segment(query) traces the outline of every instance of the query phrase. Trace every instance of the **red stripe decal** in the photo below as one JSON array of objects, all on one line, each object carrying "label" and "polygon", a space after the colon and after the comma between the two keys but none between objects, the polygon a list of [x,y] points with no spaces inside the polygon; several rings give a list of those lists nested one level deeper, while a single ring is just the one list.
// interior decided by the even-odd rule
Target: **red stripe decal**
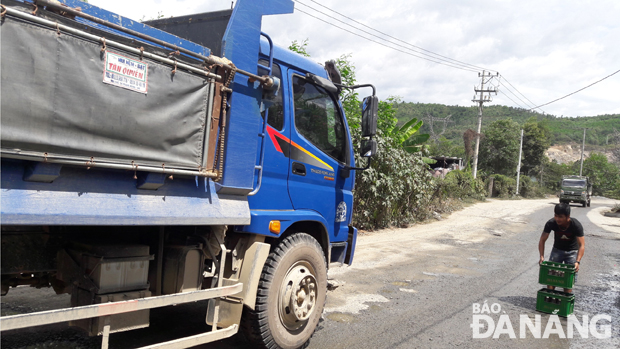
[{"label": "red stripe decal", "polygon": [[271,126],[267,125],[267,131],[271,139],[273,144],[277,151],[282,153],[282,150],[275,137],[281,138],[282,139],[289,143],[290,143],[290,140],[285,137],[278,132],[273,128]]}]

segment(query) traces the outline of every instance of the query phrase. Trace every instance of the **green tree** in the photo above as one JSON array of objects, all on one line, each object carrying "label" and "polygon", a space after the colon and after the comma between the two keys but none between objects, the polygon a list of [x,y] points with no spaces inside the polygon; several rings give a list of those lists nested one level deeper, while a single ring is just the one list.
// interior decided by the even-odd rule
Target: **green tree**
[{"label": "green tree", "polygon": [[[604,154],[596,153],[592,153],[583,161],[583,175],[588,176],[591,180],[593,184],[593,194],[609,197],[613,197],[619,188],[620,176],[620,170],[616,165],[609,163],[607,158]],[[574,171],[578,173],[580,165],[580,161],[576,161],[573,166]]]},{"label": "green tree", "polygon": [[294,40],[288,48],[288,49],[292,51],[300,54],[305,57],[310,57],[310,54],[307,52],[308,40],[307,38],[300,42],[296,40]]},{"label": "green tree", "polygon": [[437,156],[460,157],[465,159],[466,155],[465,152],[465,148],[461,145],[457,144],[456,145],[454,141],[446,139],[445,137],[441,136],[437,142],[431,142],[429,148],[429,156]]},{"label": "green tree", "polygon": [[549,148],[550,144],[549,140],[550,134],[545,122],[539,122],[535,117],[532,117],[524,124],[523,128],[524,134],[521,172],[530,175],[540,174],[540,170],[545,158],[545,151]]},{"label": "green tree", "polygon": [[550,191],[555,193],[559,191],[560,187],[559,183],[564,175],[568,175],[573,173],[572,164],[560,164],[554,161],[550,161],[545,156],[542,167],[543,175],[543,183],[546,188]]},{"label": "green tree", "polygon": [[508,119],[498,120],[492,123],[484,130],[479,153],[479,165],[481,169],[489,173],[500,174],[511,176],[515,175],[518,157],[519,148],[520,128],[518,124],[509,118]]}]

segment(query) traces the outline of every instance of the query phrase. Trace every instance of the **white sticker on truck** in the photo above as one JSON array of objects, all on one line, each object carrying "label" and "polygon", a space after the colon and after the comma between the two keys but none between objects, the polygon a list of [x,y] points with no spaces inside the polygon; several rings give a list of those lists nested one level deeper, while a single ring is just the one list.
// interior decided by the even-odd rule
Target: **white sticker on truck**
[{"label": "white sticker on truck", "polygon": [[106,51],[104,71],[103,72],[103,82],[109,84],[134,91],[146,94],[148,89],[148,64],[144,62],[131,59],[127,57],[111,52]]}]

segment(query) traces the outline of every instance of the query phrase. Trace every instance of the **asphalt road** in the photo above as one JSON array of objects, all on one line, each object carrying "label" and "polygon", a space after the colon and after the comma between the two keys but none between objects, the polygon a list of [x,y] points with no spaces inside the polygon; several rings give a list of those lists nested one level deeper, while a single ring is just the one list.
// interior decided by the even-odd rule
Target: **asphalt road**
[{"label": "asphalt road", "polygon": [[[546,328],[549,316],[536,311],[536,293],[542,286],[538,284],[538,256],[537,245],[545,221],[552,217],[555,200],[525,200],[509,202],[503,201],[480,204],[453,215],[444,222],[439,222],[416,228],[412,233],[427,235],[407,240],[398,231],[390,244],[379,247],[371,242],[369,248],[381,249],[385,255],[400,254],[404,257],[399,261],[389,258],[387,267],[348,270],[335,278],[346,282],[342,288],[334,292],[337,304],[328,304],[326,319],[311,344],[311,348],[356,348],[485,347],[620,348],[620,218],[599,220],[601,206],[610,206],[608,200],[595,200],[591,208],[572,206],[572,216],[582,222],[585,232],[586,250],[576,287],[575,315],[581,321],[584,315],[609,314],[612,318],[612,339],[582,338],[577,334],[571,339],[560,339],[559,335],[551,334],[548,339],[535,338],[526,331],[526,338],[520,339],[520,315],[527,315],[533,322],[536,314],[541,315],[542,331]],[[495,303],[501,307],[500,314],[489,314],[496,324],[501,314],[507,314],[517,338],[511,339],[507,333],[497,338],[473,338],[472,320],[475,303],[482,304],[486,303],[490,306]],[[369,307],[355,312],[364,299],[376,300],[363,303]],[[546,258],[552,246],[552,236],[546,246]],[[454,224],[460,220],[466,221],[466,226]],[[566,333],[566,320],[562,319],[561,323]],[[600,325],[610,324],[601,320]]]},{"label": "asphalt road", "polygon": [[[576,295],[574,314],[580,322],[586,314],[591,320],[594,315],[608,314],[611,318],[611,338],[597,339],[589,331],[589,338],[584,339],[576,332],[572,339],[561,338],[557,333],[544,338],[536,338],[528,330],[524,339],[520,337],[520,316],[524,315],[535,321],[535,315],[541,315],[541,334],[547,328],[550,316],[535,311],[536,293],[542,286],[538,284],[538,258],[537,243],[545,221],[552,217],[556,199],[507,201],[497,200],[473,205],[442,220],[405,229],[385,230],[360,236],[353,266],[330,268],[329,277],[342,285],[329,293],[323,320],[311,341],[310,348],[419,348],[468,347],[616,348],[620,347],[620,218],[603,217],[599,212],[613,205],[613,201],[597,197],[589,208],[572,205],[572,215],[584,225],[586,252],[574,291]],[[151,328],[111,335],[111,348],[127,348],[145,345],[205,331],[204,316],[206,304],[201,302],[151,311]],[[100,338],[88,338],[77,330],[62,324],[27,330],[3,333],[1,341],[2,348],[97,348]],[[46,291],[21,288],[2,298],[2,314],[45,309],[69,300],[50,296]],[[506,315],[516,335],[513,340],[506,332],[495,338],[473,338],[472,326],[474,303],[485,304],[500,313],[487,314],[497,323],[502,315]],[[241,335],[237,336],[201,348],[251,348]],[[602,319],[595,328],[601,335],[610,322]],[[567,319],[559,318],[563,333],[567,330]],[[551,237],[546,245],[547,257],[553,243]],[[31,305],[18,305],[28,299]],[[32,304],[33,297],[40,301]]]}]

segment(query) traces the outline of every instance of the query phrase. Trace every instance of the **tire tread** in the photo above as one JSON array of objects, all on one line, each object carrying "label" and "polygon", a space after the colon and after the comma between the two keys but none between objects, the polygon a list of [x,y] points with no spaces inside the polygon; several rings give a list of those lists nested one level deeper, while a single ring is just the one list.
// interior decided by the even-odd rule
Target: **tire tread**
[{"label": "tire tread", "polygon": [[[276,269],[278,264],[289,250],[300,244],[307,243],[315,245],[320,252],[324,262],[326,260],[322,249],[317,240],[308,234],[304,233],[295,233],[283,239],[270,254],[263,269],[259,283],[256,302],[254,310],[244,307],[241,323],[241,329],[246,338],[255,345],[261,348],[274,349],[280,348],[272,337],[269,327],[267,316],[268,307],[267,303],[268,299],[268,290],[273,280]],[[308,339],[299,349],[306,348],[309,344],[310,340],[314,334],[314,331]]]}]

